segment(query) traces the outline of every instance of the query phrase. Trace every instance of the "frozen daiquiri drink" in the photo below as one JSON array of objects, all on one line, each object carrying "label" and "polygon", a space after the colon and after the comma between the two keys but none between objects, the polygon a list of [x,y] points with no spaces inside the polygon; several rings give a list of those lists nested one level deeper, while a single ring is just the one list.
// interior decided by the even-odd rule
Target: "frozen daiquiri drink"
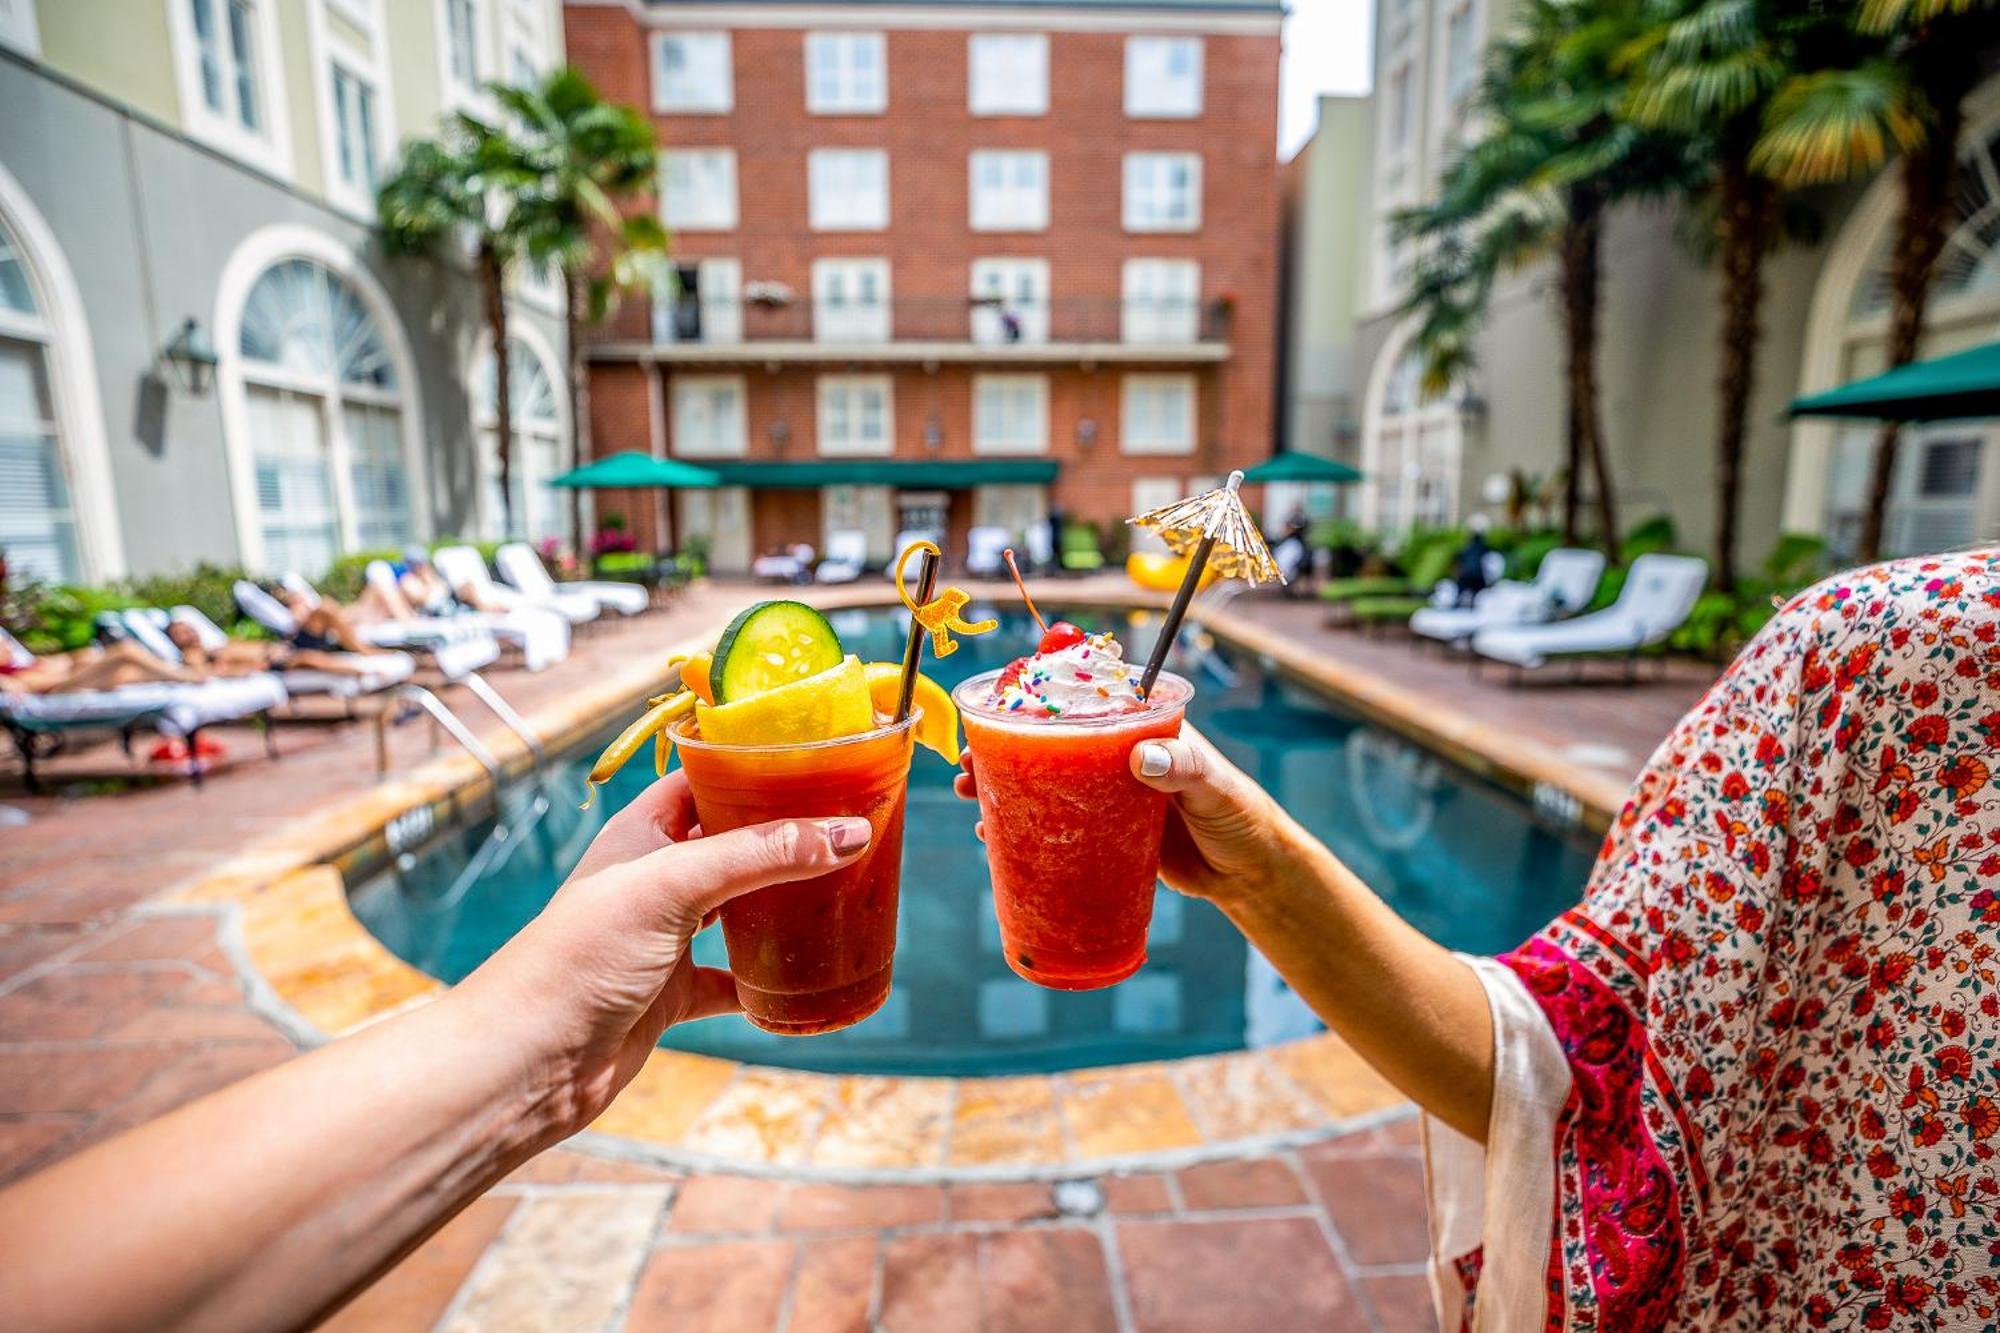
[{"label": "frozen daiquiri drink", "polygon": [[1146,698],[1138,692],[1139,675],[1110,634],[1087,635],[1073,625],[1058,621],[1044,635],[1035,654],[963,682],[954,694],[976,762],[977,786],[999,927],[1008,963],[1022,977],[1046,987],[1073,991],[1108,987],[1134,974],[1145,959],[1168,798],[1132,777],[1128,755],[1140,739],[1177,736],[1193,688],[1181,677],[1162,673]]},{"label": "frozen daiquiri drink", "polygon": [[745,894],[722,907],[721,921],[732,974],[746,1015],[758,1027],[788,1036],[829,1032],[857,1023],[883,1005],[891,986],[908,770],[914,740],[957,762],[957,722],[943,689],[919,676],[912,711],[896,723],[899,664],[865,664],[844,652],[832,628],[818,612],[796,601],[753,605],[730,624],[713,652],[682,663],[683,694],[665,696],[599,764],[628,756],[647,733],[659,736],[660,768],[669,745],[677,743],[702,829],[710,835],[777,818],[856,816],[868,818],[874,835],[863,854],[829,875]]}]

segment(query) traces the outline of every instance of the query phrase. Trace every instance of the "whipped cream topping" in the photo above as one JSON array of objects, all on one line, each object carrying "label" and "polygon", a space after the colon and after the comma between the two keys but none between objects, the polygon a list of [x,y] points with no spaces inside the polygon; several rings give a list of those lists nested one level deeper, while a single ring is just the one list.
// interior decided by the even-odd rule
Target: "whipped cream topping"
[{"label": "whipped cream topping", "polygon": [[991,702],[995,708],[1040,718],[1105,716],[1142,709],[1145,705],[1137,689],[1141,673],[1123,660],[1122,648],[1110,633],[1098,633],[1051,653],[1038,653],[1016,660],[996,680]]}]

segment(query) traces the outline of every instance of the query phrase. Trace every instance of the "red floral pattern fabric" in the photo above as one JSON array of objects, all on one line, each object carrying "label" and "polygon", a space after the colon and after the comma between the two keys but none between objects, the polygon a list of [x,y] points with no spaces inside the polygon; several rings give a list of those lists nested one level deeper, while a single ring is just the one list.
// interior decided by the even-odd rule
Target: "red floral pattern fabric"
[{"label": "red floral pattern fabric", "polygon": [[1582,904],[1502,961],[1518,974],[1564,1048],[1575,1082],[1551,1148],[1556,1204],[1548,1275],[1550,1329],[1989,1328],[2000,1318],[2000,1137],[2000,787],[2000,550],[1877,565],[1824,583],[1786,605],[1661,746],[1607,838]]}]

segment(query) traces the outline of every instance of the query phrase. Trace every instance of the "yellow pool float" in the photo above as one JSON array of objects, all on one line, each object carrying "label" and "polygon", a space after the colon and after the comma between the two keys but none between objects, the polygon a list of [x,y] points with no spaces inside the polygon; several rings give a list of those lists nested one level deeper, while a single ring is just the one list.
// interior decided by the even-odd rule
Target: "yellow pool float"
[{"label": "yellow pool float", "polygon": [[[1187,570],[1190,559],[1157,552],[1134,552],[1127,557],[1126,570],[1129,578],[1139,587],[1150,591],[1171,592],[1178,588]],[[1215,571],[1211,568],[1204,570],[1199,586],[1204,589],[1216,578]]]}]

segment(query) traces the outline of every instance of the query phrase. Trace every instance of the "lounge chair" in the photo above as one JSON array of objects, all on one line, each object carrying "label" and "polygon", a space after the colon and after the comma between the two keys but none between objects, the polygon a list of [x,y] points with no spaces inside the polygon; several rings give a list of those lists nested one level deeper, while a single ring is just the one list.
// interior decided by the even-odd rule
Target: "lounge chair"
[{"label": "lounge chair", "polygon": [[[885,576],[893,579],[902,554],[918,542],[929,541],[943,550],[945,534],[935,529],[911,529],[898,532],[892,548],[894,555],[884,570]],[[907,577],[914,579],[918,566],[914,560],[909,567]]]},{"label": "lounge chair", "polygon": [[1519,670],[1533,669],[1557,657],[1625,656],[1630,663],[1642,649],[1661,643],[1687,619],[1708,580],[1708,563],[1697,557],[1647,553],[1634,561],[1616,601],[1608,608],[1557,623],[1481,629],[1472,636],[1471,647],[1479,657],[1513,665]]},{"label": "lounge chair", "polygon": [[1409,627],[1416,635],[1450,644],[1462,643],[1483,629],[1543,623],[1579,614],[1594,596],[1605,565],[1603,552],[1585,548],[1559,548],[1546,553],[1532,582],[1500,581],[1478,595],[1471,607],[1433,606],[1419,609],[1410,617]]},{"label": "lounge chair", "polygon": [[826,558],[820,561],[814,573],[815,581],[825,584],[853,582],[859,578],[866,563],[867,546],[866,534],[858,530],[839,530],[828,534]]},{"label": "lounge chair", "polygon": [[1093,526],[1083,523],[1072,523],[1065,526],[1062,536],[1059,560],[1061,569],[1067,572],[1080,573],[1093,572],[1103,568],[1106,562],[1099,544],[1098,533]]},{"label": "lounge chair", "polygon": [[759,579],[790,584],[802,584],[810,580],[816,553],[811,544],[799,543],[791,546],[781,553],[758,556],[752,560],[751,575]]},{"label": "lounge chair", "polygon": [[526,610],[552,611],[562,617],[573,627],[596,620],[599,615],[598,601],[586,594],[557,591],[546,595],[534,594],[502,586],[493,579],[482,556],[473,547],[460,545],[440,548],[431,555],[435,568],[454,592],[468,588],[488,607],[503,612]]},{"label": "lounge chair", "polygon": [[[438,633],[494,639],[519,656],[524,669],[537,673],[568,658],[572,637],[570,621],[554,610],[541,607],[523,607],[513,611],[482,612],[465,609],[454,614],[427,617],[415,622],[385,622],[362,631],[373,642],[387,642],[387,636],[428,636]],[[397,577],[386,561],[376,560],[367,565],[363,576],[386,593],[397,588]],[[497,647],[488,662],[498,657]]]},{"label": "lounge chair", "polygon": [[1003,553],[1012,543],[1011,532],[999,526],[978,526],[968,532],[965,569],[968,574],[978,577],[1001,577],[1005,572]]},{"label": "lounge chair", "polygon": [[1405,619],[1429,602],[1437,585],[1450,574],[1454,556],[1462,541],[1454,533],[1438,533],[1412,539],[1401,552],[1403,575],[1364,575],[1323,582],[1317,596],[1329,606],[1329,623],[1342,624],[1360,619],[1365,611],[1367,619]]},{"label": "lounge chair", "polygon": [[[263,733],[267,754],[277,757],[269,733],[269,712],[287,702],[286,689],[275,675],[262,673],[197,683],[147,682],[108,689],[38,693],[0,692],[0,719],[23,762],[28,790],[42,791],[35,764],[57,752],[71,735],[94,731],[115,733],[128,757],[134,731],[149,724],[158,734],[182,740],[191,755],[196,753],[202,727],[250,718]],[[17,640],[0,628],[0,651],[21,667],[32,665],[35,659]],[[202,765],[192,761],[188,771],[195,787],[201,787]]]},{"label": "lounge chair", "polygon": [[1029,525],[1025,534],[1024,545],[1031,568],[1037,571],[1047,570],[1054,565],[1054,546],[1048,522],[1038,521]]},{"label": "lounge chair", "polygon": [[[401,649],[426,656],[445,679],[457,681],[498,659],[500,648],[493,633],[477,620],[469,617],[462,620],[430,619],[414,622],[387,621],[358,626],[359,633],[372,647]],[[298,623],[286,606],[252,582],[239,580],[232,590],[242,612],[279,638],[292,639],[298,631]],[[316,601],[318,594],[304,584],[304,589]],[[288,587],[303,585],[289,582],[297,576],[287,576]]]},{"label": "lounge chair", "polygon": [[501,546],[496,552],[495,562],[503,579],[514,589],[545,604],[571,594],[592,599],[600,612],[614,612],[627,617],[639,615],[649,608],[650,598],[645,588],[636,583],[593,580],[556,584],[540,558],[526,543],[516,542]]},{"label": "lounge chair", "polygon": [[[379,693],[408,681],[416,669],[415,659],[402,651],[386,650],[365,655],[343,653],[327,654],[355,665],[353,673],[289,667],[276,673],[290,696],[322,695],[350,702],[359,697]],[[220,650],[228,641],[228,635],[197,607],[179,604],[166,614],[167,620],[187,626],[208,651]],[[159,649],[143,640],[142,645],[157,653]]]}]

